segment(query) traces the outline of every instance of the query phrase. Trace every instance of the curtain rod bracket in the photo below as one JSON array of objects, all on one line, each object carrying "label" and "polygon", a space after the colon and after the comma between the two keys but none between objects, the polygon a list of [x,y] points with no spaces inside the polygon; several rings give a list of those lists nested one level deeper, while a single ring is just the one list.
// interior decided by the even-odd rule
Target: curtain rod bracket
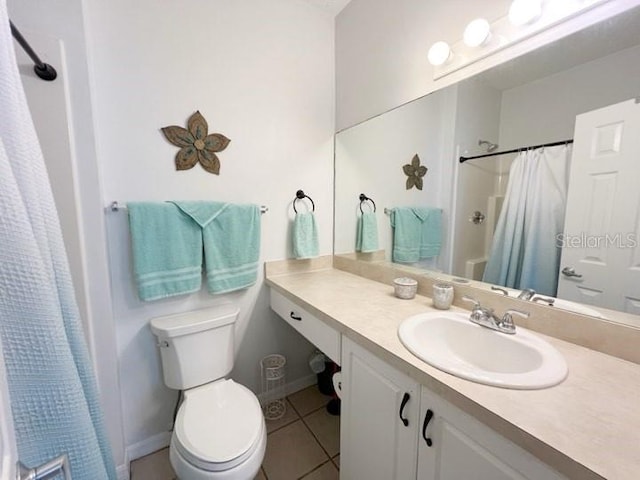
[{"label": "curtain rod bracket", "polygon": [[38,77],[46,81],[54,81],[57,77],[57,73],[54,67],[42,61],[12,22],[10,20],[10,27],[12,35],[25,52],[31,58],[34,63],[34,71]]}]

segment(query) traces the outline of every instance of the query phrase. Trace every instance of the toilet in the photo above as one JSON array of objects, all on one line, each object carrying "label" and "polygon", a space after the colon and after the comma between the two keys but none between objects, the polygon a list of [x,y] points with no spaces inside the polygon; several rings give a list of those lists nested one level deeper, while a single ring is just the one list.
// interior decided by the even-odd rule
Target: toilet
[{"label": "toilet", "polygon": [[171,464],[179,480],[251,480],[256,476],[262,463],[266,446],[266,426],[258,398],[247,388],[226,377],[233,369],[234,345],[234,325],[239,313],[238,307],[232,304],[224,304],[215,307],[174,315],[155,318],[150,321],[150,328],[157,337],[160,350],[165,384],[172,389],[183,390],[184,399],[177,413],[169,451]]}]

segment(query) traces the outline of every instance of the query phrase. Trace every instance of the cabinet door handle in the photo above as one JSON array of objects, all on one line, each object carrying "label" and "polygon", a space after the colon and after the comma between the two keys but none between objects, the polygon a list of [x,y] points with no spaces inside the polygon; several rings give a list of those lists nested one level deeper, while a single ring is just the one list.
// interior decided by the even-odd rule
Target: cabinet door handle
[{"label": "cabinet door handle", "polygon": [[410,398],[410,394],[406,392],[405,392],[402,400],[399,412],[399,416],[405,427],[409,426],[409,421],[407,418],[403,418],[403,412],[406,405]]},{"label": "cabinet door handle", "polygon": [[291,311],[290,314],[290,318],[295,319],[293,320],[301,321],[302,319],[302,317],[301,316],[297,316],[296,317],[295,312]]},{"label": "cabinet door handle", "polygon": [[428,447],[432,447],[432,442],[431,438],[427,437],[427,428],[430,422],[433,417],[433,411],[429,408],[426,413],[423,425],[422,434],[423,437]]}]

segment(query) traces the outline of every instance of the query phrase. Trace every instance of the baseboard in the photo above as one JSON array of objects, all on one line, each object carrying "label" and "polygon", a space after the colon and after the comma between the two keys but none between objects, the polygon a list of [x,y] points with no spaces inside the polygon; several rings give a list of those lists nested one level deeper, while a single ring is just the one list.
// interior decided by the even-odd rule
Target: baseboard
[{"label": "baseboard", "polygon": [[129,446],[126,449],[126,454],[127,464],[137,459],[155,452],[169,446],[171,436],[171,432],[163,432]]}]

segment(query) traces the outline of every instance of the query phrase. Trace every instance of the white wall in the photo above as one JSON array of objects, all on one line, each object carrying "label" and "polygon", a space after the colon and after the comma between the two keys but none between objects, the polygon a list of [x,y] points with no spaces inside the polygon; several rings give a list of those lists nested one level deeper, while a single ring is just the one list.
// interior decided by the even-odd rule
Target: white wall
[{"label": "white wall", "polygon": [[559,73],[503,92],[501,111],[500,140],[501,148],[513,148],[572,138],[576,115],[639,96],[638,81],[640,74],[640,47],[634,47],[622,51]]},{"label": "white wall", "polygon": [[462,39],[463,31],[468,22],[479,16],[492,21],[505,15],[511,2],[507,0],[392,0],[352,0],[336,18],[336,42],[337,126],[339,130],[422,96],[434,90],[433,69],[426,59],[428,49],[435,41],[444,40],[452,44]]},{"label": "white wall", "polygon": [[[290,257],[289,232],[292,198],[299,187],[314,199],[320,234],[320,254],[332,253],[332,164],[334,121],[334,40],[333,17],[319,9],[293,0],[193,0],[177,2],[87,0],[87,22],[100,171],[103,184],[102,204],[136,200],[205,199],[264,204],[270,209],[262,218],[262,261]],[[299,380],[311,373],[306,362],[312,347],[269,310],[268,291],[261,280],[250,290],[214,298],[204,293],[149,303],[138,301],[131,276],[129,237],[125,213],[108,213],[107,222],[113,306],[120,370],[126,443],[135,456],[164,441],[177,394],[163,386],[158,353],[147,321],[152,317],[231,300],[240,304],[241,314],[236,329],[236,365],[233,378],[259,391],[258,361],[267,353],[280,352],[288,357],[288,380]],[[163,138],[160,127],[183,124],[196,109],[209,121],[210,131],[222,133],[232,140],[228,148],[219,155],[222,164],[220,177],[207,173],[199,165],[188,171],[175,172],[173,160],[177,149]]]}]

